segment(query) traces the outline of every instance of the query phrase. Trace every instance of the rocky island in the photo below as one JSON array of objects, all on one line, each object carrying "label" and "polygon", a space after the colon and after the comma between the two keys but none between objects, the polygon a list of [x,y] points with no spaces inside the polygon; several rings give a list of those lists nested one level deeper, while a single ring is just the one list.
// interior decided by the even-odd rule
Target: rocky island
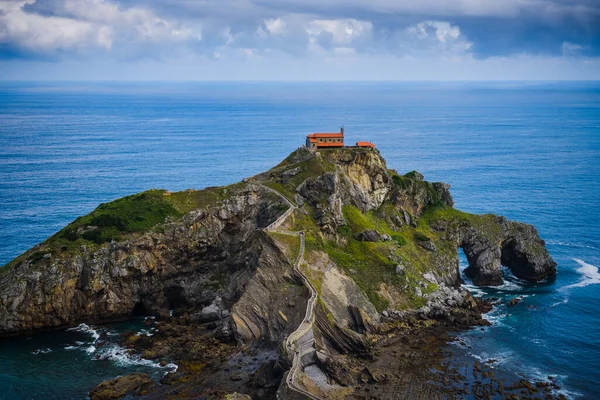
[{"label": "rocky island", "polygon": [[465,388],[462,374],[443,364],[442,346],[450,339],[449,333],[488,323],[481,315],[491,307],[462,288],[457,251],[462,248],[470,265],[465,272],[476,285],[498,285],[503,282],[501,265],[507,267],[517,278],[537,282],[554,276],[557,268],[534,227],[494,215],[474,215],[455,210],[448,184],[427,182],[417,171],[402,175],[389,168],[376,148],[347,148],[313,151],[301,147],[273,169],[232,185],[173,193],[163,190],[152,190],[100,205],[95,211],[77,220],[0,269],[0,337],[22,335],[44,330],[66,329],[81,323],[111,323],[142,315],[153,328],[154,336],[132,335],[122,338],[125,345],[149,359],[177,363],[178,369],[157,382],[140,373],[101,383],[90,393],[91,399],[110,399],[132,394],[150,398],[254,398],[258,399],[423,398],[513,396],[550,396],[551,382],[519,382],[507,387],[480,366],[472,367],[478,384]]}]

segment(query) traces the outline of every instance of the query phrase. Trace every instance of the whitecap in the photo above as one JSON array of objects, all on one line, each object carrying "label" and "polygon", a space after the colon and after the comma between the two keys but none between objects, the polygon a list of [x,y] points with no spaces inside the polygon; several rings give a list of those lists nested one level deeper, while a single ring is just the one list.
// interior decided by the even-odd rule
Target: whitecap
[{"label": "whitecap", "polygon": [[91,354],[95,352],[96,351],[96,347],[92,345],[92,346],[87,347],[85,350],[88,354]]},{"label": "whitecap", "polygon": [[74,350],[79,348],[76,346],[67,346],[63,348],[66,350]]},{"label": "whitecap", "polygon": [[91,335],[94,341],[98,340],[100,337],[100,333],[99,335],[98,331],[91,327],[86,324],[80,324],[79,326],[72,328],[66,330],[69,331],[75,331],[83,333],[86,333]]},{"label": "whitecap", "polygon": [[583,244],[573,243],[558,241],[547,240],[546,243],[551,245],[555,245],[571,247],[582,248],[596,249],[596,247],[588,245]]},{"label": "whitecap", "polygon": [[178,368],[176,364],[170,363],[162,366],[157,362],[140,357],[139,355],[130,353],[128,349],[115,344],[111,344],[101,349],[98,353],[96,359],[101,360],[109,360],[114,361],[117,365],[126,366],[144,366],[158,368],[166,370],[168,372],[175,372]]},{"label": "whitecap", "polygon": [[523,286],[522,286],[515,282],[510,280],[504,279],[504,281],[501,285],[495,286],[494,285],[494,289],[510,292],[519,291],[523,290]]},{"label": "whitecap", "polygon": [[49,348],[40,348],[42,349],[37,349],[32,352],[32,354],[37,355],[42,354],[46,354],[51,352],[53,351]]},{"label": "whitecap", "polygon": [[569,300],[566,296],[563,300],[554,303],[549,307],[552,308],[562,304],[566,304],[570,301]]},{"label": "whitecap", "polygon": [[580,259],[572,259],[581,266],[575,270],[583,276],[580,282],[562,287],[560,290],[565,290],[578,287],[584,287],[593,284],[600,284],[600,274],[597,267],[593,265],[587,263]]},{"label": "whitecap", "polygon": [[494,354],[488,353],[484,351],[478,354],[474,353],[466,353],[471,357],[477,360],[481,363],[485,363],[491,368],[495,368],[499,366],[507,363],[514,358],[514,353],[511,351],[507,351]]},{"label": "whitecap", "polygon": [[583,394],[579,392],[569,390],[564,388],[564,382],[568,377],[568,375],[560,374],[551,374],[541,370],[536,367],[531,367],[526,370],[525,376],[532,378],[531,380],[541,381],[544,382],[548,381],[548,377],[552,376],[552,380],[559,384],[562,389],[553,389],[552,392],[560,395],[560,394],[564,395],[568,399],[572,399],[583,396]]}]

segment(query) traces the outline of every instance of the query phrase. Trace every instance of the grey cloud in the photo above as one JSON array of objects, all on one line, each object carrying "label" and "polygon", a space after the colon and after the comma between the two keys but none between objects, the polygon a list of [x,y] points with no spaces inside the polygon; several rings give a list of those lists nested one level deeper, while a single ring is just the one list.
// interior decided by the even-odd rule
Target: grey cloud
[{"label": "grey cloud", "polygon": [[[33,35],[10,29],[10,22],[0,0],[0,32],[10,32],[7,36],[0,34],[0,58],[18,58],[27,55],[44,54],[50,58],[95,51],[130,57],[160,57],[176,51],[210,55],[226,48],[252,49],[258,52],[274,49],[300,56],[316,47],[325,51],[347,47],[363,53],[389,53],[401,56],[447,53],[468,53],[477,58],[526,54],[579,57],[600,56],[600,2],[596,0],[457,0],[453,1],[443,0],[328,0],[134,0],[106,1],[92,13],[88,0],[40,0],[24,5],[22,11],[27,15],[70,24],[69,32],[76,32],[80,40],[47,42],[44,46],[34,42]],[[285,28],[277,32],[270,32],[265,24],[275,20],[283,21]],[[344,36],[345,30],[361,32]],[[103,35],[94,34],[101,28],[105,30]],[[459,35],[443,36],[451,31]],[[30,29],[40,29],[31,22]]]}]

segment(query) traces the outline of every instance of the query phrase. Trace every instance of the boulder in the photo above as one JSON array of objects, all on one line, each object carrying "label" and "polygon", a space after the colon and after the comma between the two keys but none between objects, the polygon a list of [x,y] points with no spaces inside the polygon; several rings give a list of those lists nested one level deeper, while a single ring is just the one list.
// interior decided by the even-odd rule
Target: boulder
[{"label": "boulder", "polygon": [[516,305],[521,302],[523,298],[521,297],[513,297],[515,298],[511,298],[507,303],[508,306],[511,307],[512,307]]},{"label": "boulder", "polygon": [[149,389],[155,384],[147,374],[130,374],[102,382],[89,393],[90,400],[104,400],[119,399],[128,396],[136,395],[137,396],[147,394]]},{"label": "boulder", "polygon": [[354,236],[355,239],[359,241],[368,242],[378,242],[382,238],[378,231],[374,230],[366,230]]},{"label": "boulder", "polygon": [[431,252],[435,252],[437,251],[437,247],[436,246],[432,241],[428,240],[429,241],[422,241],[418,242],[419,245],[425,249]]}]

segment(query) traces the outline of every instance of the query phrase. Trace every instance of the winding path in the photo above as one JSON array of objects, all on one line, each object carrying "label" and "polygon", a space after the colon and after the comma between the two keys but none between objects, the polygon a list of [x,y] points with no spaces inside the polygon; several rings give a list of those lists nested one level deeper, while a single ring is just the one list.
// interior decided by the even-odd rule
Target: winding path
[{"label": "winding path", "polygon": [[297,373],[302,370],[302,357],[315,352],[313,330],[314,318],[314,308],[317,297],[317,292],[308,279],[300,269],[300,264],[303,259],[305,248],[305,235],[303,231],[297,232],[282,230],[275,230],[295,211],[297,207],[283,195],[277,191],[267,186],[259,184],[264,188],[279,196],[289,207],[288,210],[267,227],[264,230],[293,235],[298,235],[300,239],[300,247],[299,252],[294,264],[294,271],[299,274],[304,284],[309,290],[311,295],[308,301],[304,319],[297,329],[288,336],[285,344],[288,355],[294,354],[292,364],[287,376],[286,381],[288,388],[302,395],[314,400],[323,400],[322,398],[310,393],[301,387],[297,382]]}]

